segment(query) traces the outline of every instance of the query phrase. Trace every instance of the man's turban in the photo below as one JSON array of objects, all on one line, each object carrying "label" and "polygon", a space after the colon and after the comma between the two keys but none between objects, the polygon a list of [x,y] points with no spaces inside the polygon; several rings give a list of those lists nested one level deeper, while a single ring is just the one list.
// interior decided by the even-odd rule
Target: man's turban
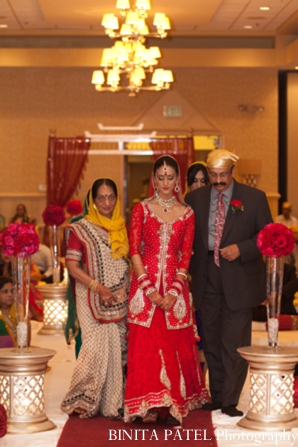
[{"label": "man's turban", "polygon": [[223,149],[215,149],[209,153],[207,160],[207,164],[208,168],[227,168],[232,166],[238,161],[239,157],[233,153],[227,150]]}]

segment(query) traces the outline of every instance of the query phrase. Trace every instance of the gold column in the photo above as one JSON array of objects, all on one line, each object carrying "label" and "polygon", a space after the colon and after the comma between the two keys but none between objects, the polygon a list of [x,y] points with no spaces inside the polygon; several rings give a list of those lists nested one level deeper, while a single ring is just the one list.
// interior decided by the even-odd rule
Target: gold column
[{"label": "gold column", "polygon": [[239,421],[237,425],[251,430],[276,431],[290,430],[294,427],[298,427],[298,420],[294,412],[293,391],[293,374],[295,365],[298,361],[298,352],[296,348],[284,347],[272,348],[256,346],[237,348],[240,355],[248,361],[250,368],[250,397],[249,408],[246,416]]},{"label": "gold column", "polygon": [[20,350],[16,348],[8,348],[0,349],[0,403],[4,405],[8,418],[7,429],[8,433],[20,434],[23,433],[31,433],[45,431],[55,428],[55,424],[47,418],[45,411],[44,392],[44,374],[46,370],[47,363],[57,352],[51,349],[35,348],[32,347]]}]

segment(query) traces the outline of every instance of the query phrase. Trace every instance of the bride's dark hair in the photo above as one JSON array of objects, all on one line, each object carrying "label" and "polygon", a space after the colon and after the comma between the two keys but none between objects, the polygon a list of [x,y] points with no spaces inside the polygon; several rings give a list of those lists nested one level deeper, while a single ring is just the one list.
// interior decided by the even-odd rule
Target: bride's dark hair
[{"label": "bride's dark hair", "polygon": [[168,155],[166,155],[159,157],[155,162],[153,168],[153,172],[154,176],[157,170],[158,169],[164,165],[164,163],[168,166],[172,167],[175,171],[178,177],[179,175],[179,167],[177,161],[172,157]]}]

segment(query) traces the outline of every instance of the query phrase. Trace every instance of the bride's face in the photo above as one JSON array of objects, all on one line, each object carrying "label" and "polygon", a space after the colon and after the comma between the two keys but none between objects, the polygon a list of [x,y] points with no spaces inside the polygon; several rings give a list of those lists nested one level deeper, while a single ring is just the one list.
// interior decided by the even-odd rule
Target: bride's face
[{"label": "bride's face", "polygon": [[173,167],[166,165],[164,165],[157,169],[154,177],[155,185],[158,191],[159,196],[163,198],[170,197],[172,197],[174,188],[177,184],[178,180],[178,177]]}]

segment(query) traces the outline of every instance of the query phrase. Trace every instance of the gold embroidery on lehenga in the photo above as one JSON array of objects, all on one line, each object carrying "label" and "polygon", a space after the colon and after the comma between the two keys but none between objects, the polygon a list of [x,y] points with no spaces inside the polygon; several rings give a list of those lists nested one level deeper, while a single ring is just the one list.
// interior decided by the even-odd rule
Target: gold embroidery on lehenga
[{"label": "gold embroidery on lehenga", "polygon": [[133,297],[130,304],[130,310],[132,314],[133,315],[137,315],[141,313],[143,311],[144,307],[144,303],[143,292],[142,290],[138,288],[135,295]]},{"label": "gold embroidery on lehenga", "polygon": [[180,383],[180,393],[181,395],[185,400],[186,396],[186,389],[185,382],[183,374],[181,367],[179,356],[177,351],[177,359],[179,367]]},{"label": "gold embroidery on lehenga", "polygon": [[159,350],[159,352],[161,359],[161,364],[160,379],[163,384],[167,387],[167,389],[171,390],[171,383],[167,374],[166,370],[165,363],[163,355],[162,350]]},{"label": "gold embroidery on lehenga", "polygon": [[185,316],[187,311],[185,302],[183,296],[180,294],[177,299],[174,305],[173,309],[173,313],[175,317],[179,320],[182,320]]}]

